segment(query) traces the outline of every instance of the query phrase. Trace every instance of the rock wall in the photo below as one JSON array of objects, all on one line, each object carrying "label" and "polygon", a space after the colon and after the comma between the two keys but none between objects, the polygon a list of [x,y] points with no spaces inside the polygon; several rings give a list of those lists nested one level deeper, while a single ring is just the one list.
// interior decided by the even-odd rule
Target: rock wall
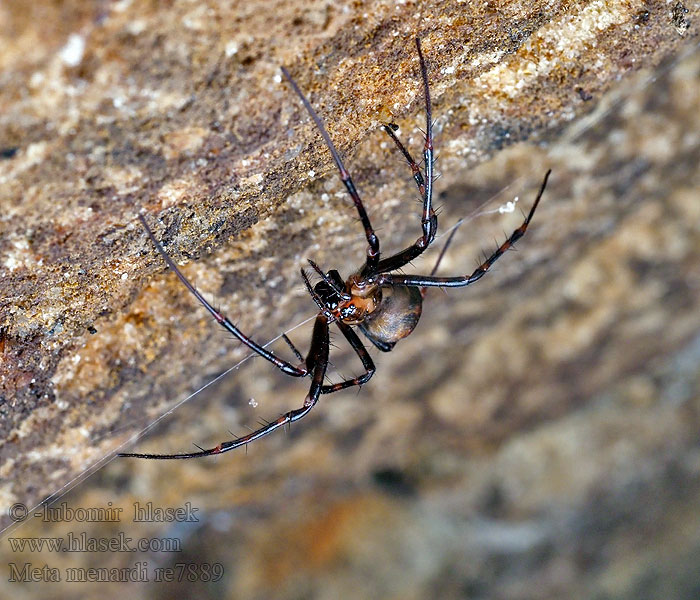
[{"label": "rock wall", "polygon": [[[192,582],[191,596],[284,597],[690,598],[699,585],[695,570],[698,486],[699,178],[697,8],[661,3],[469,3],[276,5],[124,2],[120,3],[39,3],[0,6],[0,106],[0,277],[1,503],[32,506],[110,456],[136,432],[244,356],[166,269],[135,218],[142,211],[169,252],[198,287],[242,328],[265,342],[314,314],[297,272],[306,257],[347,275],[365,254],[361,229],[317,132],[278,72],[286,64],[328,125],[389,251],[410,244],[419,233],[417,196],[408,171],[377,126],[394,120],[417,155],[422,144],[423,109],[413,36],[420,35],[429,65],[441,179],[436,184],[442,231],[466,218],[440,269],[445,274],[468,272],[481,252],[520,224],[521,215],[496,212],[510,200],[527,211],[547,167],[554,173],[528,235],[473,289],[429,292],[419,328],[389,355],[374,353],[379,372],[363,390],[328,396],[306,420],[237,454],[192,463],[115,461],[70,494],[70,506],[197,503],[203,517],[191,531],[121,521],[132,535],[181,536],[187,548],[176,559],[222,562],[227,573],[213,593]],[[255,359],[182,406],[136,449],[170,453],[213,444],[302,403],[308,383],[282,377]],[[22,535],[63,535],[77,523],[42,524],[37,518],[21,526]],[[360,370],[337,336],[332,362],[343,375]],[[97,554],[97,564],[131,565],[134,556]],[[169,586],[150,584],[141,592],[155,598],[175,593]],[[45,562],[62,568],[81,559],[48,554]],[[310,335],[303,329],[290,334],[304,352]],[[432,269],[437,250],[415,265],[418,272]],[[102,596],[120,591],[101,584]]]}]

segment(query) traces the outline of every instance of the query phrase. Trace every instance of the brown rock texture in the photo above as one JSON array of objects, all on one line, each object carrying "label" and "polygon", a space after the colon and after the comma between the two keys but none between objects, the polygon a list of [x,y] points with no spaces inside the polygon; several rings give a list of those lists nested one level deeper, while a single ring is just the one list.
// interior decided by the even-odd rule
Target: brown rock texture
[{"label": "brown rock texture", "polygon": [[[359,393],[334,394],[291,430],[215,460],[176,462],[115,461],[53,506],[94,507],[112,502],[130,516],[134,503],[198,507],[200,520],[185,526],[123,518],[118,524],[27,521],[13,535],[116,534],[183,539],[183,552],[148,556],[150,582],[139,587],[142,597],[191,597],[692,598],[697,590],[699,437],[700,227],[700,61],[697,50],[698,7],[654,2],[320,3],[157,3],[122,0],[114,3],[15,3],[0,6],[0,416],[0,504],[5,525],[12,504],[32,506],[104,464],[121,443],[245,356],[166,269],[135,218],[140,211],[189,278],[245,331],[265,342],[314,314],[297,272],[306,257],[348,275],[365,254],[362,230],[317,132],[278,72],[286,64],[328,125],[388,251],[413,243],[420,225],[410,173],[377,126],[392,119],[417,155],[422,143],[423,109],[413,36],[420,35],[429,64],[441,177],[436,184],[443,230],[465,217],[440,273],[468,273],[480,251],[520,224],[521,215],[497,213],[510,200],[526,211],[548,166],[554,171],[540,210],[522,243],[473,289],[429,293],[420,325],[391,355],[373,353],[380,371]],[[256,359],[178,408],[138,450],[176,452],[213,444],[302,403],[309,382],[287,379]],[[129,553],[18,553],[3,545],[3,563],[130,567],[137,559]],[[154,583],[152,569],[177,563],[222,563],[225,574],[217,583]],[[124,594],[107,582],[78,588],[8,583],[29,597]],[[332,362],[345,375],[360,370],[338,336]],[[308,347],[309,327],[290,334],[303,352]],[[437,250],[415,265],[417,273],[431,270]]]}]

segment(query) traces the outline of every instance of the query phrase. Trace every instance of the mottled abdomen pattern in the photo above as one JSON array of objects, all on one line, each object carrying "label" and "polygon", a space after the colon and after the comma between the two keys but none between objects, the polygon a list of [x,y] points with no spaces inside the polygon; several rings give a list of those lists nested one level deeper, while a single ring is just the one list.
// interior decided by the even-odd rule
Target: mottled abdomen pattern
[{"label": "mottled abdomen pattern", "polygon": [[409,335],[415,327],[421,315],[422,307],[422,296],[419,288],[410,286],[381,287],[382,297],[379,307],[365,318],[359,327],[372,342],[381,349],[386,351],[391,349],[397,341]]}]

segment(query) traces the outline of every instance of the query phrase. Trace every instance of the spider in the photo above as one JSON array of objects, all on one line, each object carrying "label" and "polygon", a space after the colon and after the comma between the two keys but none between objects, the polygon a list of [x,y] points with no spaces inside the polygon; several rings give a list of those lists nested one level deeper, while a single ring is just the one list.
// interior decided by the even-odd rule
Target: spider
[{"label": "spider", "polygon": [[[390,352],[397,342],[410,334],[416,326],[421,314],[424,290],[429,287],[463,287],[478,281],[490,268],[526,231],[545,189],[551,170],[547,172],[533,205],[521,226],[468,276],[440,277],[433,276],[438,265],[429,276],[398,274],[394,273],[423,253],[434,240],[437,230],[437,217],[432,205],[434,156],[432,126],[432,112],[427,70],[420,39],[416,38],[426,109],[426,128],[422,170],[395,134],[397,127],[391,124],[382,126],[411,168],[414,180],[422,197],[422,235],[409,247],[386,258],[381,258],[379,241],[355,186],[321,120],[287,70],[282,66],[282,73],[300,100],[322,136],[340,173],[340,177],[358,212],[368,244],[364,265],[344,281],[337,270],[324,271],[312,260],[307,261],[321,280],[313,287],[305,269],[301,268],[301,276],[309,293],[319,309],[314,325],[309,353],[304,358],[287,336],[283,337],[300,363],[297,367],[268,350],[246,335],[225,316],[216,310],[183,275],[155,237],[143,216],[138,215],[146,232],[169,267],[219,324],[246,346],[289,376],[311,378],[311,384],[302,406],[285,413],[248,434],[219,444],[215,447],[187,453],[169,454],[121,453],[118,456],[150,459],[186,459],[220,454],[248,444],[285,425],[301,419],[313,409],[320,396],[367,383],[375,372],[374,362],[353,327],[357,327],[371,343],[383,352]],[[329,326],[334,323],[359,358],[365,371],[362,375],[333,384],[324,384],[329,358]]]}]

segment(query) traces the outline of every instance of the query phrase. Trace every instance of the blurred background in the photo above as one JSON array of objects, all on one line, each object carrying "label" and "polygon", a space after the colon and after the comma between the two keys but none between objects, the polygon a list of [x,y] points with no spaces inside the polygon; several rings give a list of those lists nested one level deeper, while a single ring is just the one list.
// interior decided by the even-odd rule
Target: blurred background
[{"label": "blurred background", "polygon": [[[465,274],[522,222],[549,167],[554,173],[527,235],[479,283],[466,289],[428,291],[419,327],[388,355],[371,350],[378,372],[365,387],[323,397],[309,417],[242,450],[214,458],[188,461],[109,460],[108,453],[245,356],[164,267],[137,226],[128,229],[134,256],[150,265],[125,303],[126,319],[110,312],[77,351],[79,367],[58,366],[51,383],[60,391],[79,381],[94,404],[91,418],[119,415],[109,426],[89,428],[80,445],[45,428],[23,455],[39,463],[24,481],[45,481],[23,495],[3,490],[3,505],[34,507],[33,497],[55,492],[50,509],[3,532],[1,594],[18,598],[117,598],[127,592],[144,598],[490,598],[693,599],[700,596],[700,206],[700,60],[693,14],[649,7],[632,13],[638,27],[657,17],[684,42],[643,69],[631,68],[602,87],[569,90],[579,104],[552,108],[552,127],[542,106],[532,99],[532,127],[460,138],[454,114],[470,81],[449,88],[449,67],[434,68],[437,169],[436,195],[442,232],[465,219],[440,267],[440,274]],[[197,240],[186,222],[202,222],[186,193],[160,205],[185,216],[149,220],[191,279],[237,323],[241,318],[260,342],[270,340],[314,315],[314,306],[302,287],[297,270],[307,256],[346,275],[361,263],[366,243],[338,178],[325,157],[319,167],[265,213],[240,225],[224,243]],[[258,358],[246,361],[156,423],[147,436],[121,450],[173,453],[214,445],[302,404],[309,383],[286,377]],[[385,248],[402,249],[418,237],[420,204],[408,170],[376,127],[358,138],[347,159]],[[96,401],[90,377],[106,372],[104,348],[128,348],[134,338],[142,356],[158,353],[160,361],[132,363],[127,386],[100,389],[119,400],[119,409]],[[331,382],[360,372],[360,366],[340,335],[333,336]],[[403,138],[419,155],[424,117],[419,95],[409,114],[397,116]],[[77,541],[72,551],[37,547],[42,537]],[[288,333],[303,353],[310,339],[310,322]],[[430,272],[445,236],[415,266],[415,272]],[[10,458],[1,475],[19,486],[21,458]],[[104,11],[130,12],[145,9],[135,2],[104,3]],[[32,425],[4,439],[4,453],[20,443]],[[305,83],[324,81],[323,53]],[[515,61],[537,51],[534,43],[514,50]],[[307,123],[316,158],[326,152]],[[317,31],[333,28],[310,11]],[[341,106],[332,106],[323,118],[342,118]],[[86,428],[74,412],[60,418]],[[362,13],[353,13],[341,26],[361,22]],[[405,59],[415,66],[414,48],[408,43]],[[167,9],[148,5],[149,20]],[[278,96],[293,107],[296,101],[288,90]],[[286,127],[305,119],[300,110]],[[98,469],[83,470],[104,455]],[[284,342],[272,347],[287,357]],[[515,212],[498,211],[515,201]]]}]

